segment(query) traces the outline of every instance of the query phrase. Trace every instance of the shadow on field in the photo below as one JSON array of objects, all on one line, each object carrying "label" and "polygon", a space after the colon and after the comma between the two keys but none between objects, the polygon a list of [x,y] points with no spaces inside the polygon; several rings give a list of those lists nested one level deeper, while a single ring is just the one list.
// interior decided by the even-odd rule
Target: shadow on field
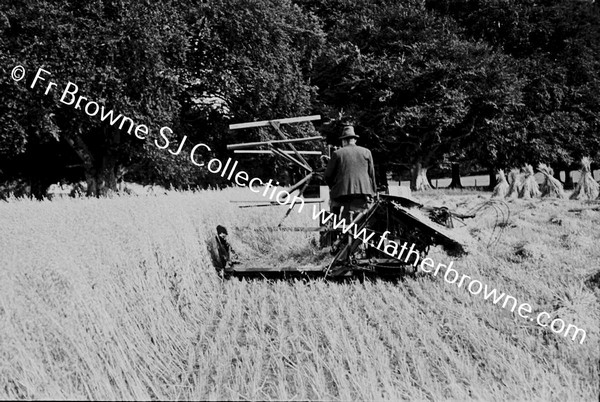
[{"label": "shadow on field", "polygon": [[600,270],[593,274],[589,276],[589,277],[585,282],[585,284],[592,290],[596,289],[594,290],[600,291]]}]

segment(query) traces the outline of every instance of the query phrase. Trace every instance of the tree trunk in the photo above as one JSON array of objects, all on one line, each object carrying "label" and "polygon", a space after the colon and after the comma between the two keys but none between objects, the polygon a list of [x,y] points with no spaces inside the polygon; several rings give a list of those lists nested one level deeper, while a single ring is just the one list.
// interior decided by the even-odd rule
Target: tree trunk
[{"label": "tree trunk", "polygon": [[560,165],[556,164],[551,166],[551,167],[553,170],[553,177],[562,182],[560,175],[561,169]]},{"label": "tree trunk", "polygon": [[107,154],[102,159],[102,165],[98,168],[93,168],[86,171],[85,176],[86,175],[87,188],[86,195],[92,197],[104,197],[117,190],[117,168],[115,159],[112,156]]},{"label": "tree trunk", "polygon": [[86,195],[98,197],[107,195],[112,191],[117,191],[117,168],[116,155],[114,151],[120,143],[120,134],[119,130],[112,130],[112,132],[105,128],[99,135],[103,135],[106,140],[104,149],[101,157],[95,158],[81,137],[77,136],[73,138],[66,136],[65,138],[83,162],[85,175],[87,186]]},{"label": "tree trunk", "polygon": [[567,167],[567,169],[565,171],[565,182],[564,186],[563,186],[565,190],[570,190],[574,188],[574,184],[569,167]]},{"label": "tree trunk", "polygon": [[489,177],[489,190],[491,191],[495,190],[494,189],[497,184],[496,169],[493,168],[495,167],[489,167],[488,171]]},{"label": "tree trunk", "polygon": [[48,196],[47,192],[50,185],[46,181],[41,178],[37,177],[32,177],[30,180],[30,197],[34,197],[38,200],[42,200]]},{"label": "tree trunk", "polygon": [[380,165],[375,167],[376,181],[377,181],[376,186],[377,187],[383,187],[386,189],[388,188],[387,173],[387,166],[386,164],[382,164]]},{"label": "tree trunk", "polygon": [[117,187],[116,170],[117,170],[116,161],[112,152],[110,150],[102,157],[102,166],[98,173],[97,185],[102,184],[98,188],[98,196],[106,196],[113,191],[117,191]]},{"label": "tree trunk", "polygon": [[97,180],[95,172],[95,170],[93,167],[88,169],[88,168],[87,164],[85,168],[86,186],[86,195],[89,197],[97,196],[98,192],[97,185]]},{"label": "tree trunk", "polygon": [[86,193],[87,196],[93,196],[97,194],[95,175],[94,159],[86,144],[80,137],[76,135],[72,138],[66,134],[64,138],[81,160],[83,162],[84,172],[86,179],[87,186]]},{"label": "tree trunk", "polygon": [[460,171],[460,165],[457,163],[452,163],[452,179],[450,184],[448,188],[453,189],[462,189],[463,187],[461,182]]},{"label": "tree trunk", "polygon": [[429,176],[426,176],[429,184],[432,189],[437,189],[437,188],[436,184],[435,186],[432,180]]},{"label": "tree trunk", "polygon": [[426,173],[427,173],[428,167],[424,167],[421,162],[417,162],[411,169],[411,190],[416,191],[420,191],[431,190],[432,188],[428,180]]}]

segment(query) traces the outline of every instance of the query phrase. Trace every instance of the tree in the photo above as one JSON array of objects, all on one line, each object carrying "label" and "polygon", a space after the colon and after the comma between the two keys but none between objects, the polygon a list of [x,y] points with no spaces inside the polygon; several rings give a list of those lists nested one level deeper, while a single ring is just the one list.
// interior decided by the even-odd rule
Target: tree
[{"label": "tree", "polygon": [[[309,83],[311,66],[323,45],[324,37],[318,20],[313,14],[304,12],[290,1],[261,0],[257,1],[243,1],[223,0],[212,1],[208,9],[199,8],[188,16],[191,33],[192,49],[189,53],[182,104],[182,120],[188,132],[201,132],[203,141],[216,145],[215,154],[224,158],[227,154],[225,144],[238,141],[263,140],[273,136],[270,130],[254,130],[254,138],[247,138],[249,131],[230,133],[227,127],[229,123],[271,119],[304,115],[310,112],[316,89]],[[259,171],[260,162],[246,168],[248,172],[262,176],[266,174],[278,173],[285,167],[278,165],[264,172]],[[218,98],[225,108],[217,112],[210,103],[201,102],[210,98]],[[300,136],[311,127],[301,128]]]},{"label": "tree", "polygon": [[335,111],[342,110],[354,119],[366,135],[366,144],[372,148],[380,165],[386,170],[391,166],[405,166],[412,170],[412,189],[425,189],[430,187],[426,174],[428,169],[448,160],[458,163],[466,154],[463,148],[474,143],[474,139],[489,120],[505,114],[520,101],[519,82],[512,84],[515,76],[510,67],[500,64],[507,59],[484,43],[464,39],[458,26],[448,18],[438,16],[425,9],[422,3],[400,4],[393,2],[380,1],[373,4],[356,1],[344,8],[334,1],[333,15],[340,9],[347,13],[331,24],[329,35],[330,46],[316,64],[313,80],[319,87],[321,100]]},{"label": "tree", "polygon": [[[157,122],[170,123],[178,108],[175,96],[177,89],[177,67],[184,58],[186,43],[181,31],[179,13],[172,3],[167,2],[148,6],[132,1],[112,1],[81,4],[74,1],[65,0],[51,4],[43,1],[29,2],[14,2],[1,8],[9,23],[2,44],[6,52],[3,67],[22,63],[32,75],[40,66],[52,74],[47,79],[58,83],[63,88],[70,82],[76,84],[81,94],[118,114],[122,114],[154,128]],[[26,165],[33,175],[48,179],[40,189],[38,196],[42,196],[49,182],[66,178],[62,172],[50,175],[43,173],[47,166],[26,164],[38,153],[48,154],[50,144],[59,150],[47,165],[63,167],[76,161],[88,183],[88,194],[101,195],[116,188],[117,177],[123,166],[130,166],[150,158],[151,154],[134,135],[85,115],[83,111],[58,101],[60,94],[44,95],[45,86],[27,90],[22,86],[14,89],[14,84],[5,80],[1,83],[3,90],[8,88],[13,113],[3,117],[10,122],[2,140],[7,151],[4,168],[15,177],[22,175]],[[156,138],[158,129],[152,133]]]},{"label": "tree", "polygon": [[584,154],[600,149],[598,128],[597,97],[591,96],[590,89],[597,88],[599,83],[600,17],[597,4],[583,2],[561,1],[545,1],[536,3],[513,1],[499,3],[491,1],[467,2],[449,0],[440,2],[429,2],[428,7],[446,16],[450,16],[463,27],[467,36],[476,40],[483,39],[493,47],[512,58],[518,80],[522,83],[522,100],[518,109],[490,122],[493,130],[485,132],[484,139],[489,145],[489,153],[482,149],[474,149],[472,154],[483,163],[487,161],[495,168],[542,162],[552,164],[555,170],[568,169]]}]

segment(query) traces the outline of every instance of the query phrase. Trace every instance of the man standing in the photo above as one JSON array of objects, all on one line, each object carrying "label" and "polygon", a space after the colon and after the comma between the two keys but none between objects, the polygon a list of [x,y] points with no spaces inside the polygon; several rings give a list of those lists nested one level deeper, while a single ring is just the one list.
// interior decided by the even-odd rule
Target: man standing
[{"label": "man standing", "polygon": [[356,139],[360,137],[355,134],[353,126],[345,126],[340,137],[342,147],[334,152],[325,171],[324,176],[326,182],[330,188],[331,211],[342,218],[349,217],[351,211],[362,211],[366,209],[376,192],[376,186],[374,166],[372,155],[368,149],[356,145]]}]

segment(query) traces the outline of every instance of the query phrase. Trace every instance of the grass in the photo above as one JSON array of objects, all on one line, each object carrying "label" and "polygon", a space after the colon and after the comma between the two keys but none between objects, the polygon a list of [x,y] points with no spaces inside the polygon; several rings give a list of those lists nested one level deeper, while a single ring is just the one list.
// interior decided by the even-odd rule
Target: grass
[{"label": "grass", "polygon": [[[106,199],[61,199],[51,202],[19,200],[0,205],[0,399],[84,398],[89,399],[193,399],[446,400],[593,400],[598,397],[599,355],[600,287],[585,281],[598,271],[600,212],[567,213],[582,203],[568,200],[510,200],[512,215],[501,240],[494,248],[486,246],[494,222],[492,215],[483,215],[468,224],[473,237],[482,240],[472,254],[454,262],[455,269],[532,305],[534,312],[546,311],[588,331],[583,345],[550,332],[439,278],[424,276],[395,283],[385,281],[336,283],[317,280],[310,281],[220,280],[211,263],[206,244],[218,223],[227,227],[278,223],[286,208],[238,209],[227,202],[239,193],[227,191]],[[276,259],[287,258],[286,250],[300,251],[308,238],[261,237],[246,230],[231,235],[245,253],[274,251]],[[465,210],[489,197],[478,193],[432,192],[422,195],[424,201]],[[437,249],[429,254],[437,262],[450,262],[449,257]],[[292,215],[292,225],[308,222],[311,217]]]}]

